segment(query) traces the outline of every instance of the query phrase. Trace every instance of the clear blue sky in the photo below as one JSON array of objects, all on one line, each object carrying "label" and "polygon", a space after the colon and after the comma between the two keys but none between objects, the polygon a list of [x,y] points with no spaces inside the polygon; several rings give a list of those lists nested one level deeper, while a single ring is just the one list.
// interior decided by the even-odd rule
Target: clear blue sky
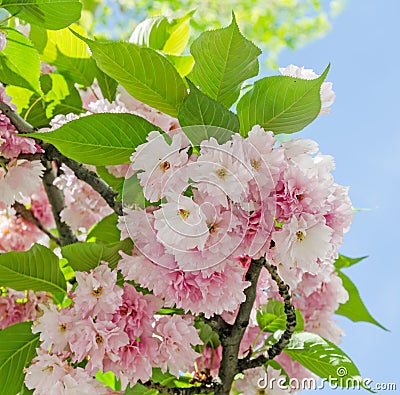
[{"label": "clear blue sky", "polygon": [[[378,382],[397,382],[397,391],[377,391],[383,394],[400,394],[399,338],[400,334],[400,277],[399,254],[397,250],[400,246],[400,140],[400,0],[349,0],[343,13],[334,20],[332,30],[327,36],[296,51],[287,50],[279,57],[279,65],[284,66],[291,63],[312,68],[320,74],[331,61],[331,69],[327,80],[333,82],[337,97],[332,109],[332,114],[320,117],[298,136],[313,138],[319,142],[321,151],[334,156],[336,161],[335,177],[338,183],[350,186],[350,194],[354,207],[371,209],[356,214],[351,230],[346,236],[340,252],[351,257],[369,255],[368,259],[345,271],[356,284],[365,303],[374,317],[391,331],[387,333],[371,324],[351,322],[345,318],[338,317],[340,325],[346,332],[341,348],[355,361],[363,376]],[[355,390],[325,390],[304,392],[304,394],[326,393],[360,393]]]}]

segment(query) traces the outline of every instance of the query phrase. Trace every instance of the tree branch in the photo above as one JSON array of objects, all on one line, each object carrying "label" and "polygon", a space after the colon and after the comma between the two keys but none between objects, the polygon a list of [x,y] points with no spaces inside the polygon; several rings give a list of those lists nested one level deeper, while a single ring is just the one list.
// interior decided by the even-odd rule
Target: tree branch
[{"label": "tree branch", "polygon": [[71,229],[61,218],[61,212],[65,206],[64,196],[61,190],[60,190],[53,184],[56,177],[52,162],[44,159],[42,159],[42,163],[45,168],[45,171],[43,175],[43,184],[50,203],[62,246],[74,243],[78,241],[76,237]]},{"label": "tree branch", "polygon": [[44,233],[53,241],[58,245],[61,246],[61,242],[60,239],[55,236],[47,229],[43,226],[41,222],[37,219],[32,211],[28,209],[22,204],[16,201],[12,206],[15,210],[16,211],[16,215],[32,223],[39,229]]},{"label": "tree branch", "polygon": [[[65,163],[74,173],[77,178],[85,182],[101,195],[106,202],[119,216],[123,216],[122,202],[115,200],[117,193],[94,172],[89,170],[82,164],[67,157],[62,154],[51,144],[43,142],[40,138],[40,134],[38,134],[37,142],[45,152],[41,157],[45,157],[49,161],[55,160],[59,163]],[[28,123],[6,103],[0,102],[0,110],[8,117],[19,133],[23,134],[36,132],[36,129]],[[20,158],[31,160],[30,157],[38,154],[34,154],[26,158],[22,157]]]},{"label": "tree branch", "polygon": [[280,296],[284,299],[284,308],[286,316],[286,328],[277,343],[276,343],[269,348],[266,355],[261,355],[254,359],[250,359],[250,357],[242,359],[238,361],[238,368],[239,372],[243,372],[244,370],[253,368],[264,365],[269,360],[271,360],[282,352],[289,342],[296,327],[296,317],[289,286],[282,280],[277,271],[277,267],[265,261],[264,265],[270,274],[272,278],[276,283],[278,287]]},{"label": "tree branch", "polygon": [[265,263],[265,258],[262,257],[256,260],[252,259],[250,266],[246,274],[246,280],[252,284],[244,291],[246,298],[246,300],[240,305],[238,313],[234,323],[223,332],[220,338],[223,349],[222,354],[222,358],[220,366],[219,376],[223,385],[214,393],[217,395],[229,395],[234,377],[239,371],[238,368],[238,357],[241,340],[248,325],[251,311],[255,300],[258,280],[261,270]]},{"label": "tree branch", "polygon": [[3,114],[7,116],[18,131],[19,133],[23,134],[32,133],[36,131],[38,129],[36,129],[16,113],[10,106],[5,103],[1,101],[0,102],[0,109]]}]

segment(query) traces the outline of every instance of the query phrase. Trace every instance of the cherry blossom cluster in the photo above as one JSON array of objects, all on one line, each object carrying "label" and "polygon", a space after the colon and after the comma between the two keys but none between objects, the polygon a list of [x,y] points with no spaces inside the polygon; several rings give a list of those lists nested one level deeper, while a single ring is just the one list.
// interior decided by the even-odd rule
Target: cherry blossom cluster
[{"label": "cherry blossom cluster", "polygon": [[152,367],[158,367],[175,375],[182,371],[192,370],[194,361],[199,355],[191,346],[202,343],[193,324],[193,317],[189,315],[157,315],[164,302],[154,295],[141,293],[131,284],[125,283],[123,288],[117,285],[117,272],[110,270],[107,264],[103,264],[88,272],[76,272],[77,287],[68,295],[72,302],[68,307],[61,309],[52,303],[40,304],[41,312],[34,323],[33,332],[40,333],[41,347],[37,356],[27,371],[26,382],[27,387],[35,390],[34,395],[48,395],[57,382],[60,388],[56,394],[76,394],[69,388],[79,384],[85,387],[85,394],[110,393],[105,389],[97,391],[100,384],[93,379],[98,371],[112,371],[121,382],[124,389],[129,382],[132,386],[139,380],[145,382],[152,376]]}]

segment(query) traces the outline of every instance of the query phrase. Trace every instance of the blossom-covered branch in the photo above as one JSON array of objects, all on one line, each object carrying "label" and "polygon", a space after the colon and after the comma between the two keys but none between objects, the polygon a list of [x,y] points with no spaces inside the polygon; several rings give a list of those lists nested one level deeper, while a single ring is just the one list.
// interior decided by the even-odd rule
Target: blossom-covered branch
[{"label": "blossom-covered branch", "polygon": [[239,372],[249,369],[264,365],[268,361],[279,355],[288,344],[296,327],[296,316],[294,307],[292,303],[292,299],[289,286],[282,280],[277,271],[277,267],[265,261],[264,266],[268,271],[278,287],[280,296],[284,299],[284,308],[286,316],[286,328],[277,343],[273,344],[267,352],[267,356],[261,355],[254,359],[246,358],[239,360],[238,363]]}]

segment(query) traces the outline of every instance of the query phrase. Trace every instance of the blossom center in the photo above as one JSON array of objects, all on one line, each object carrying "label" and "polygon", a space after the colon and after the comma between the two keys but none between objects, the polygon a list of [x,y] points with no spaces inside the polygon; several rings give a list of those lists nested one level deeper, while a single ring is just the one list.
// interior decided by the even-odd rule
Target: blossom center
[{"label": "blossom center", "polygon": [[159,166],[162,171],[165,172],[170,168],[170,163],[167,161],[163,161],[165,162],[162,162]]},{"label": "blossom center", "polygon": [[214,233],[216,229],[216,227],[215,223],[211,225],[210,225],[208,229],[210,234]]},{"label": "blossom center", "polygon": [[217,170],[216,173],[219,178],[224,179],[227,174],[226,170],[225,168],[221,168]]},{"label": "blossom center", "polygon": [[97,334],[96,335],[95,340],[97,344],[101,344],[103,343],[103,339],[101,335]]},{"label": "blossom center", "polygon": [[98,298],[101,296],[103,288],[104,287],[100,286],[96,289],[93,289],[92,292],[93,295]]},{"label": "blossom center", "polygon": [[179,214],[183,220],[185,220],[189,217],[190,213],[190,212],[184,209],[179,209]]},{"label": "blossom center", "polygon": [[304,241],[305,237],[305,234],[301,231],[297,231],[296,234],[297,240],[301,242]]},{"label": "blossom center", "polygon": [[59,328],[61,332],[65,332],[66,330],[66,324],[62,323],[64,324],[60,324],[59,327]]},{"label": "blossom center", "polygon": [[256,170],[258,170],[259,169],[261,165],[260,161],[253,159],[251,159],[250,162],[251,166]]}]

